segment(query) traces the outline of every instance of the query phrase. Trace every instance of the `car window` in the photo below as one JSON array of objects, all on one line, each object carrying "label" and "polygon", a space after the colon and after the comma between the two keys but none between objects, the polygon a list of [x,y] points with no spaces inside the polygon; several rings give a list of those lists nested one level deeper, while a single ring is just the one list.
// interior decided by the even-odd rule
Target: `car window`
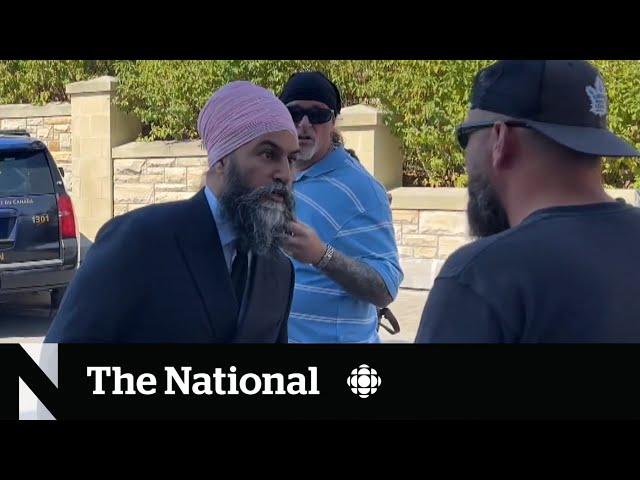
[{"label": "car window", "polygon": [[41,151],[16,151],[12,152],[0,152],[0,196],[51,194],[55,193],[53,180],[45,154]]}]

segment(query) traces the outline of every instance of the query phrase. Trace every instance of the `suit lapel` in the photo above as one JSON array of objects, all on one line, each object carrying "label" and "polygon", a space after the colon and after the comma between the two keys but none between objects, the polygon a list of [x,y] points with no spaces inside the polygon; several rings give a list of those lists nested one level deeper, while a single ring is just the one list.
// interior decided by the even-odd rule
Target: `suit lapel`
[{"label": "suit lapel", "polygon": [[182,226],[177,232],[177,240],[187,265],[202,299],[207,313],[210,325],[216,338],[224,342],[232,341],[237,328],[237,318],[238,306],[234,296],[230,279],[216,225],[203,189],[188,202],[187,214],[180,222]]}]

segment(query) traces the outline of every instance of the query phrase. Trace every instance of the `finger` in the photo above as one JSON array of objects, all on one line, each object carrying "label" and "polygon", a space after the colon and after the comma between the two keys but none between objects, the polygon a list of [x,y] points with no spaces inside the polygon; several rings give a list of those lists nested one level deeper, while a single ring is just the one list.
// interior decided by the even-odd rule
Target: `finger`
[{"label": "finger", "polygon": [[290,221],[287,226],[290,231],[295,235],[304,235],[307,231],[307,226],[302,223],[294,221]]},{"label": "finger", "polygon": [[293,245],[293,237],[289,236],[290,235],[286,235],[282,237],[281,243],[283,247],[287,248],[291,248]]},{"label": "finger", "polygon": [[295,250],[300,248],[300,242],[298,238],[294,237],[287,236],[282,239],[282,243],[283,247],[292,251],[296,251]]}]

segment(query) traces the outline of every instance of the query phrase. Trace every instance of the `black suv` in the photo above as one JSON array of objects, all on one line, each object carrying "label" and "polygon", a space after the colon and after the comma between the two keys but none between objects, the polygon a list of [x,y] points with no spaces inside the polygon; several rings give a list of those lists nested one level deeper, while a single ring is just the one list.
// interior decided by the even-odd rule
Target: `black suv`
[{"label": "black suv", "polygon": [[58,307],[66,289],[77,269],[79,261],[79,237],[71,200],[65,189],[62,179],[64,172],[58,168],[44,143],[29,136],[26,131],[0,131],[0,295],[49,290],[51,294],[51,303],[54,308]]}]

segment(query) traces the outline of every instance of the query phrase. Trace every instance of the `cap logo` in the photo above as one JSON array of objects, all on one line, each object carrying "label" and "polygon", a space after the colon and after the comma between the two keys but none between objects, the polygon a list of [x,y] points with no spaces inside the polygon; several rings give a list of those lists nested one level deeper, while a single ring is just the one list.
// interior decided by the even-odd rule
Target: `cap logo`
[{"label": "cap logo", "polygon": [[607,116],[608,102],[607,95],[604,83],[601,76],[596,77],[594,86],[587,86],[585,90],[589,98],[591,105],[590,112],[598,116]]}]

